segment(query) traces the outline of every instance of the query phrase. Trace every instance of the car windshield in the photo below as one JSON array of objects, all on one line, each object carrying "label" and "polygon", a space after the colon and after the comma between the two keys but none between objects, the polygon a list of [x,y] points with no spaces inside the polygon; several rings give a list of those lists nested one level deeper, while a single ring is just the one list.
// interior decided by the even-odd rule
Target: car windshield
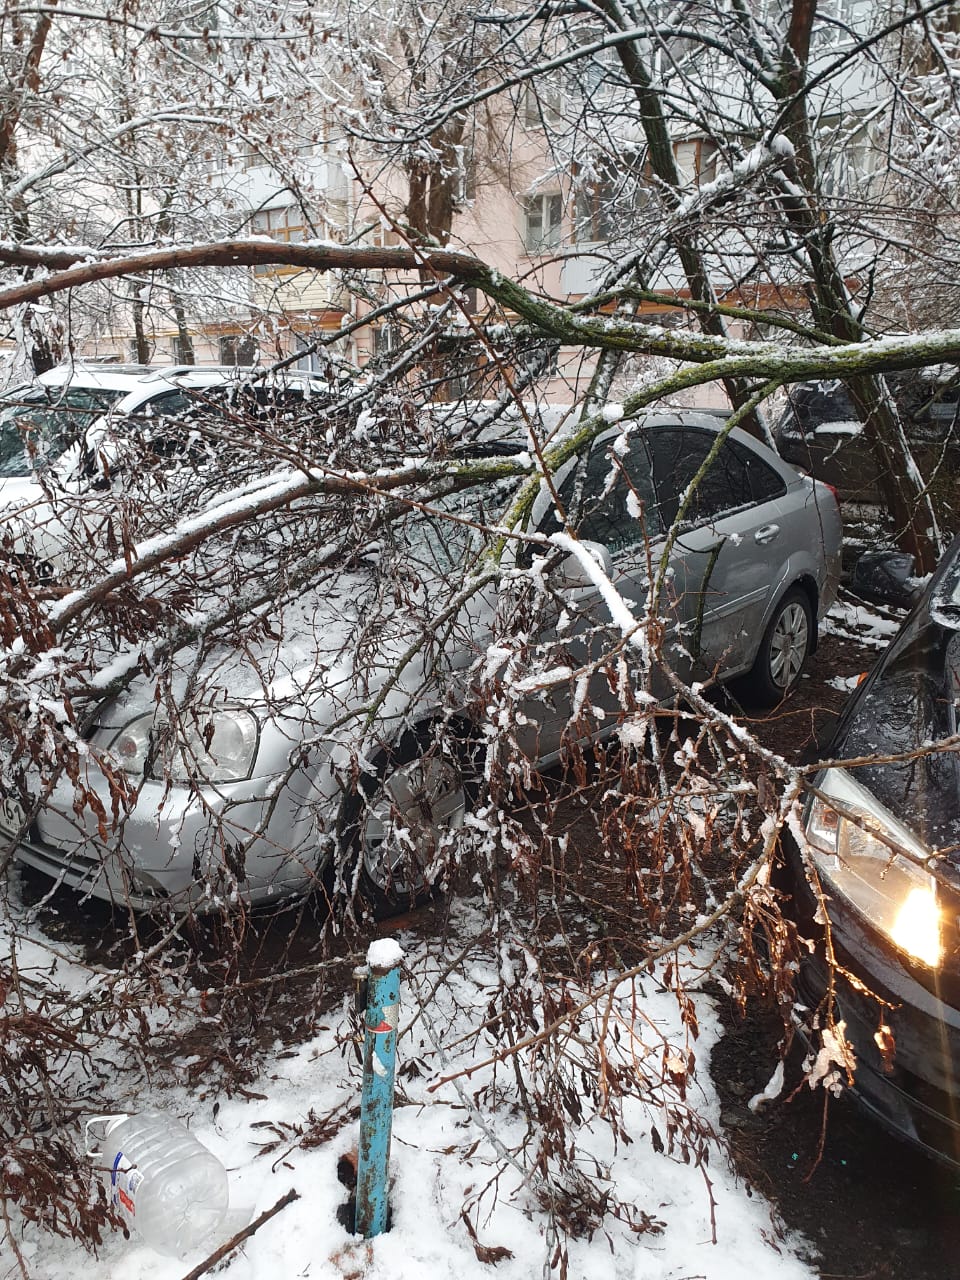
[{"label": "car windshield", "polygon": [[446,574],[477,552],[483,545],[483,529],[500,520],[506,506],[518,487],[518,477],[509,477],[433,499],[429,504],[429,512],[404,522],[403,536],[407,546],[409,556],[434,574]]},{"label": "car windshield", "polygon": [[117,390],[69,387],[48,389],[28,388],[14,392],[0,400],[0,477],[27,477],[38,466],[56,460],[85,430],[94,420],[108,410],[125,393]]}]

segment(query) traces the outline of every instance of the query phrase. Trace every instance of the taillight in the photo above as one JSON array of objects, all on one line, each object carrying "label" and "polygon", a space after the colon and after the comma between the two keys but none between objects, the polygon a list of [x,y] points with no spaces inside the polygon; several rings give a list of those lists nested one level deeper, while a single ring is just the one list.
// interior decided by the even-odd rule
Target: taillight
[{"label": "taillight", "polygon": [[836,486],[826,482],[821,482],[825,488],[827,488],[832,494],[837,504],[838,508],[840,507],[840,495]]}]

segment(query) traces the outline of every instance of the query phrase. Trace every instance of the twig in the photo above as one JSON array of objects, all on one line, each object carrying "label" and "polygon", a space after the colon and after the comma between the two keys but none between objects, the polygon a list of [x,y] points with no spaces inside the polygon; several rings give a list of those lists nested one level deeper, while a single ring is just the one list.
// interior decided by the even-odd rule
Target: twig
[{"label": "twig", "polygon": [[185,1276],[182,1280],[196,1280],[207,1272],[242,1242],[254,1234],[258,1229],[290,1203],[300,1198],[296,1190],[292,1188],[269,1209],[265,1211],[256,1219],[234,1235]]},{"label": "twig", "polygon": [[2,1213],[4,1225],[4,1234],[9,1241],[15,1257],[19,1271],[24,1280],[29,1280],[29,1275],[23,1254],[15,1237],[10,1219],[7,1198],[4,1194],[0,1199],[0,1209]]}]

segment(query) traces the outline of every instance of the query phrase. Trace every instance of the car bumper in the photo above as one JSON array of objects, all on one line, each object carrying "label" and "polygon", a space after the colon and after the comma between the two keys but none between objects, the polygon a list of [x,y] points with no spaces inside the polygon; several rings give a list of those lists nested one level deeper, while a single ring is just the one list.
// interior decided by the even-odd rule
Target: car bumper
[{"label": "car bumper", "polygon": [[[838,962],[872,994],[867,994],[842,980],[837,983],[834,1015],[846,1023],[846,1035],[856,1053],[854,1092],[860,1102],[889,1129],[938,1158],[960,1167],[960,1011],[919,982],[894,949],[847,912],[832,917],[832,941]],[[819,939],[815,951],[803,960],[798,978],[798,996],[811,1010],[819,1007],[828,989],[828,969]],[[788,852],[789,882],[801,931],[811,938],[820,930],[813,924],[814,898],[801,869],[799,856],[791,840]],[[895,1049],[891,1060],[886,1061],[875,1038],[882,1021],[893,1033]]]},{"label": "car bumper", "polygon": [[104,840],[89,812],[79,821],[61,795],[54,800],[16,843],[15,859],[80,894],[143,912],[163,907],[178,912],[209,912],[243,903],[255,905],[310,891],[330,857],[331,840],[323,835],[316,802],[292,813],[288,805],[265,798],[252,798],[235,790],[192,796],[149,784],[142,788],[135,807]]}]

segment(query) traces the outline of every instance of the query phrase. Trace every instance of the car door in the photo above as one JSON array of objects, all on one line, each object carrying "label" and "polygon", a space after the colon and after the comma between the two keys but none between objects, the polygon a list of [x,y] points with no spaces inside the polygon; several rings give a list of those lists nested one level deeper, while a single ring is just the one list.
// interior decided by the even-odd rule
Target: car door
[{"label": "car door", "polygon": [[[543,661],[555,676],[520,704],[524,726],[521,747],[528,756],[549,759],[559,750],[565,732],[581,736],[603,733],[633,698],[632,682],[643,662],[642,647],[624,643],[621,628],[614,624],[602,594],[570,560],[555,567],[551,582],[558,603],[552,616],[548,614],[538,633]],[[651,464],[644,433],[638,428],[626,440],[615,433],[602,438],[588,456],[562,479],[558,495],[570,525],[582,541],[602,549],[612,583],[630,607],[639,625],[646,615],[650,568],[660,536]],[[552,508],[538,523],[538,532],[552,534],[563,526]],[[638,629],[636,641],[646,636]]]},{"label": "car door", "polygon": [[775,589],[788,551],[780,498],[787,488],[781,476],[744,443],[728,438],[692,494],[688,489],[716,442],[715,432],[679,423],[659,426],[650,432],[654,479],[660,524],[665,528],[678,524],[669,562],[670,573],[664,605],[677,619],[677,639],[669,658],[698,678],[732,674],[749,666],[770,594]]}]

